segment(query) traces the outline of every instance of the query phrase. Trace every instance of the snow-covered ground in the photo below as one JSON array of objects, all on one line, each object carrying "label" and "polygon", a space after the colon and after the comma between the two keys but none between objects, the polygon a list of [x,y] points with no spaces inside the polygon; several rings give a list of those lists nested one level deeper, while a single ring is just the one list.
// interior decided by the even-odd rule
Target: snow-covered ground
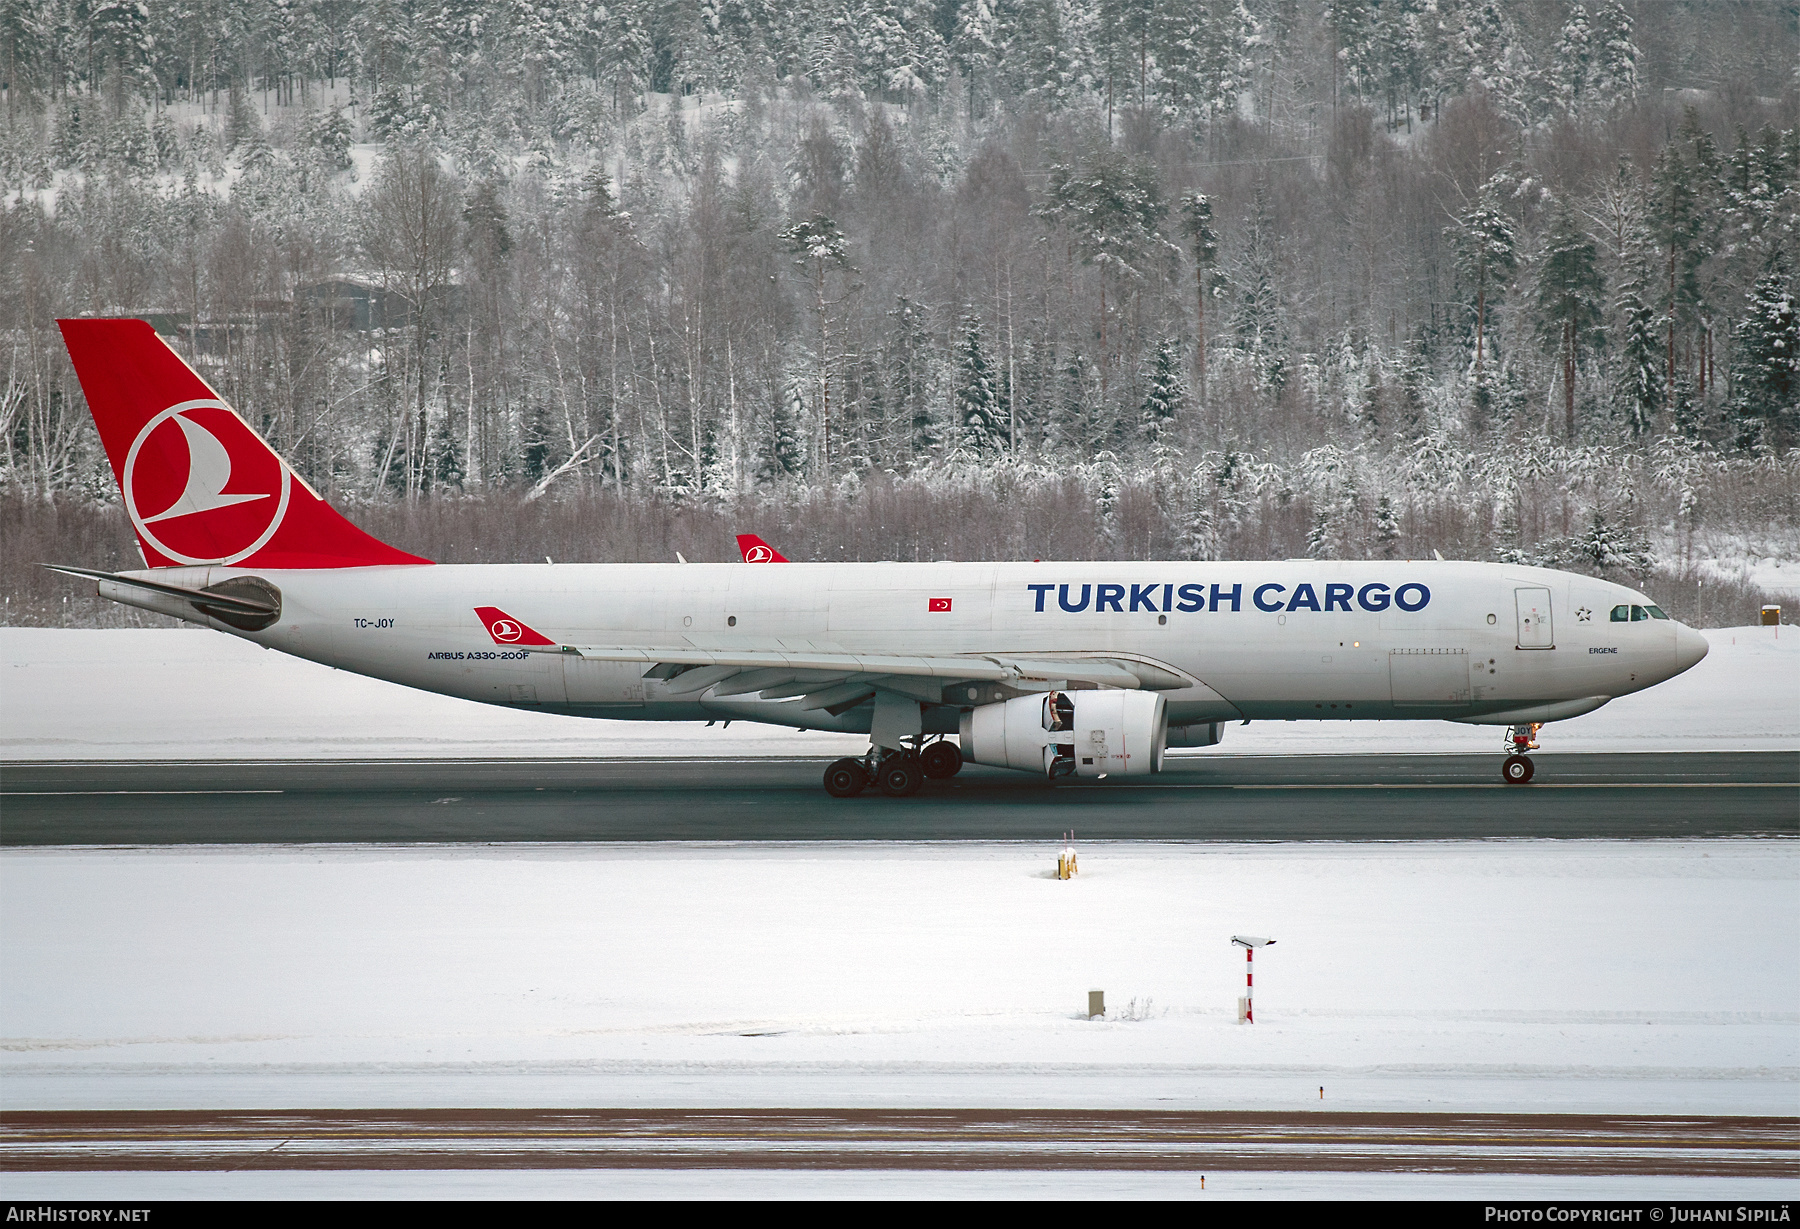
[{"label": "snow-covered ground", "polygon": [[1784,606],[1784,617],[1792,621],[1796,608],[1800,606],[1800,543],[1772,528],[1767,533],[1754,535],[1735,532],[1701,531],[1692,542],[1685,544],[1671,536],[1659,543],[1659,558],[1676,559],[1691,557],[1696,568],[1702,573],[1750,583],[1773,595]]},{"label": "snow-covered ground", "polygon": [[1224,1172],[1205,1175],[1185,1172],[980,1171],[668,1170],[355,1171],[7,1173],[7,1197],[17,1201],[69,1199],[99,1202],[206,1199],[513,1200],[620,1199],[1007,1200],[1011,1201],[1153,1199],[1219,1200],[1294,1199],[1324,1200],[1607,1201],[1775,1200],[1792,1198],[1800,1181],[1763,1178],[1718,1178],[1651,1175],[1575,1176],[1492,1174]]},{"label": "snow-covered ground", "polygon": [[[758,725],[597,721],[510,710],[424,693],[267,651],[228,636],[201,630],[83,630],[0,628],[0,759],[593,756],[780,756],[860,753],[868,739]],[[1615,701],[1594,713],[1547,727],[1543,739],[1546,750],[1800,750],[1800,628],[1737,627],[1707,632],[1712,652],[1699,666],[1667,683]],[[1499,729],[1421,721],[1256,723],[1227,728],[1222,746],[1193,754],[1496,751]]]},{"label": "snow-covered ground", "polygon": [[[1099,844],[1083,847],[1076,880],[1052,879],[1053,846],[963,843],[9,849],[0,854],[0,1103],[8,1107],[925,1105],[1398,1110],[1793,1113],[1800,1107],[1800,841],[1723,840],[1694,842],[1461,842],[1351,845]],[[1244,960],[1231,935],[1274,936],[1257,961],[1257,1024],[1235,1023]],[[1107,1018],[1084,1018],[1089,990],[1106,992]]]}]

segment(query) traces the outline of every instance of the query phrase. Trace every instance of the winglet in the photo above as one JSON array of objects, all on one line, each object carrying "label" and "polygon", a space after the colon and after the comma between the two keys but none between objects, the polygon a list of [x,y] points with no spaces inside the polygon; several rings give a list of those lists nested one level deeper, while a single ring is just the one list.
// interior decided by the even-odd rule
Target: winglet
[{"label": "winglet", "polygon": [[486,606],[473,609],[496,644],[524,647],[554,647],[556,643],[496,607]]},{"label": "winglet", "polygon": [[739,534],[735,536],[744,563],[785,563],[789,561],[760,537],[754,534]]}]

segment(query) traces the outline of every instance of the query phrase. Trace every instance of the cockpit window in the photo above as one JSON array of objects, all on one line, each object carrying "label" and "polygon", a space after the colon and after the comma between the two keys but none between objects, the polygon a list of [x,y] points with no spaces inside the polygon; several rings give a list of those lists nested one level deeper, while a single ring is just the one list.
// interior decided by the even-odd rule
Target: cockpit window
[{"label": "cockpit window", "polygon": [[1652,618],[1660,620],[1669,620],[1669,616],[1657,606],[1653,605],[1645,608]]},{"label": "cockpit window", "polygon": [[1625,622],[1629,621],[1631,608],[1629,605],[1618,605],[1612,608],[1611,617],[1611,622]]},{"label": "cockpit window", "polygon": [[1631,621],[1646,621],[1650,617],[1647,610],[1643,607],[1634,605],[1631,608]]}]

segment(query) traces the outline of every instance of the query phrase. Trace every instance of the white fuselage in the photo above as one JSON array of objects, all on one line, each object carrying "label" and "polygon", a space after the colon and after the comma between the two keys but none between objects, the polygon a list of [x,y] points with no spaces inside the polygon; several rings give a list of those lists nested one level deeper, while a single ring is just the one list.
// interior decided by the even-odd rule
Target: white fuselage
[{"label": "white fuselage", "polygon": [[[486,702],[598,717],[661,720],[736,718],[818,729],[868,730],[868,706],[834,715],[778,699],[667,694],[669,683],[646,676],[643,663],[599,661],[497,645],[473,610],[492,605],[558,643],[833,652],[1108,656],[1171,668],[1193,685],[1163,689],[1171,725],[1243,719],[1443,718],[1501,723],[1570,717],[1667,679],[1705,656],[1705,640],[1672,619],[1612,620],[1613,608],[1651,605],[1644,595],[1607,581],[1546,569],[1472,562],[1299,562],[1139,562],[516,565],[442,565],[298,570],[182,568],[132,574],[197,588],[236,576],[260,576],[281,590],[281,618],[263,631],[245,632],[208,619],[208,625],[293,655],[421,689]],[[947,692],[943,712],[926,718],[926,733],[954,731],[957,710],[991,698]],[[122,600],[194,619],[180,601],[127,595]]]}]

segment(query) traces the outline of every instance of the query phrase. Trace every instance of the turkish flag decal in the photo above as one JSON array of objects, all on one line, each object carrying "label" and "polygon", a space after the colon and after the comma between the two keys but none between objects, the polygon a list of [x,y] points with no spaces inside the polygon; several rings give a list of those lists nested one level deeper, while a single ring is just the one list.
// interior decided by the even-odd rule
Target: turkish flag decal
[{"label": "turkish flag decal", "polygon": [[947,597],[928,598],[928,612],[950,612],[952,608],[952,599]]}]

